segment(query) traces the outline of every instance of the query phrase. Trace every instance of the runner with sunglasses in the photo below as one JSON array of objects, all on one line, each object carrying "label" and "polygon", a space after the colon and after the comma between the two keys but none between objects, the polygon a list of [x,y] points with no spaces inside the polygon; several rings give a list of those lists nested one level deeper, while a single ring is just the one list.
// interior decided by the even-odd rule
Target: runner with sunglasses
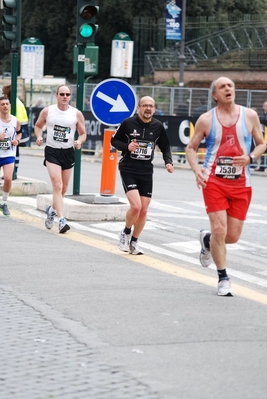
[{"label": "runner with sunglasses", "polygon": [[[46,124],[47,134],[46,145],[44,153],[45,157],[44,164],[47,168],[53,188],[53,200],[52,205],[46,208],[46,216],[45,225],[47,229],[52,229],[56,214],[59,221],[59,233],[64,233],[70,229],[63,215],[63,200],[64,196],[67,191],[73,167],[75,163],[75,149],[80,150],[86,139],[85,121],[82,112],[69,105],[71,94],[70,88],[66,85],[62,85],[57,88],[56,93],[57,103],[44,108],[40,113],[35,125],[36,145],[41,146],[43,142],[43,128]],[[77,129],[79,135],[77,140],[75,140],[75,133]]]}]

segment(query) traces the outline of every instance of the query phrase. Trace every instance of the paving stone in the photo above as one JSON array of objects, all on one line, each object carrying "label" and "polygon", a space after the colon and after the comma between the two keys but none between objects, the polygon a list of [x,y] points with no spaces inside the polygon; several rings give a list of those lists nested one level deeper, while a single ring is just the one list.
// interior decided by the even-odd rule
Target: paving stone
[{"label": "paving stone", "polygon": [[91,348],[77,341],[66,331],[62,331],[54,326],[51,321],[45,319],[42,314],[16,297],[13,293],[0,288],[0,335],[1,339],[0,352],[0,398],[7,399],[92,399],[133,399],[137,398],[152,399],[159,399],[156,393],[151,392],[149,388],[134,378],[118,369],[99,361]]}]

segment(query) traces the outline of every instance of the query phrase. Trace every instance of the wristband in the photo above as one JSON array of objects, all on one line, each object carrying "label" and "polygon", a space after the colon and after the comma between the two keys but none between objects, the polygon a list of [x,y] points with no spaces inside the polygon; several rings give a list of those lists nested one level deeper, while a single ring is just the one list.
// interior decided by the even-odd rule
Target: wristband
[{"label": "wristband", "polygon": [[253,164],[256,160],[256,158],[254,154],[250,154],[249,156],[250,160],[250,164]]}]

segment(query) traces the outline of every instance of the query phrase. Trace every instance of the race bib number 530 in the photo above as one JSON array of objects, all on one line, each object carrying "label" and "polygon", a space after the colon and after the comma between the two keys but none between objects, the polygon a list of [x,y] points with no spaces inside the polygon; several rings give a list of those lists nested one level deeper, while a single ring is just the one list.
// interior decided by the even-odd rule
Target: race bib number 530
[{"label": "race bib number 530", "polygon": [[231,157],[219,157],[216,162],[215,174],[217,177],[226,179],[231,180],[235,180],[240,178],[242,171],[242,167],[240,166],[233,166],[233,158]]}]

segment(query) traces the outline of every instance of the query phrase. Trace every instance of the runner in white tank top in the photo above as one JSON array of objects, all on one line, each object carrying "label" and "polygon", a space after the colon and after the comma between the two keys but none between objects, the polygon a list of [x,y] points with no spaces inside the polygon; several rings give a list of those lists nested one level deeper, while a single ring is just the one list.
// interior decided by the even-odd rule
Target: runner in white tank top
[{"label": "runner in white tank top", "polygon": [[[46,213],[47,217],[45,221],[45,225],[47,229],[52,229],[54,222],[54,218],[57,214],[59,221],[59,233],[64,233],[70,228],[63,215],[63,199],[68,187],[73,167],[75,163],[75,153],[74,148],[79,151],[86,139],[85,121],[82,112],[69,105],[71,94],[70,87],[63,85],[57,88],[56,94],[57,104],[44,108],[41,112],[35,125],[36,144],[39,146],[43,144],[43,128],[46,124],[47,130],[47,138],[45,150],[45,158],[44,163],[47,168],[53,187],[53,200],[52,205],[46,208]],[[78,132],[78,137],[75,141],[75,135],[76,129]]]},{"label": "runner in white tank top", "polygon": [[3,95],[0,99],[0,165],[3,169],[4,184],[3,185],[3,194],[2,199],[0,203],[0,210],[4,216],[10,216],[10,212],[7,205],[7,201],[12,185],[12,177],[14,169],[15,159],[16,153],[16,149],[20,142],[21,136],[20,123],[15,116],[10,114],[10,102],[8,98]]}]

